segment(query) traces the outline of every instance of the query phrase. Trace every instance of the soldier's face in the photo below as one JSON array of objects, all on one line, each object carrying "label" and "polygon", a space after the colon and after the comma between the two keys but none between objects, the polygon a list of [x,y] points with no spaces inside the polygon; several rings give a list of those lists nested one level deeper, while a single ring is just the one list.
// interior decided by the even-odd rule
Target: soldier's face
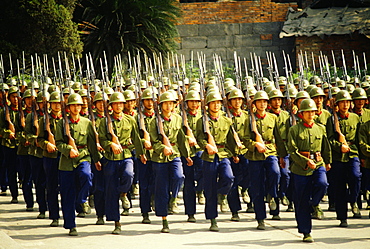
[{"label": "soldier's face", "polygon": [[61,103],[59,102],[52,102],[51,104],[50,102],[51,110],[56,113],[61,111]]},{"label": "soldier's face", "polygon": [[190,111],[194,112],[195,111],[198,109],[200,105],[200,101],[194,100],[189,100],[188,102],[187,100],[187,105]]},{"label": "soldier's face", "polygon": [[233,99],[232,99],[229,101],[232,108],[237,110],[240,109],[243,103],[243,99],[241,98],[235,98]]},{"label": "soldier's face", "polygon": [[104,109],[103,102],[104,101],[100,100],[95,102],[95,106],[99,112],[103,112]]},{"label": "soldier's face", "polygon": [[124,108],[124,103],[122,102],[116,102],[111,104],[112,109],[115,114],[118,114],[122,112]]},{"label": "soldier's face", "polygon": [[259,111],[265,111],[267,107],[268,101],[266,100],[258,100],[254,101],[256,108]]},{"label": "soldier's face", "polygon": [[165,115],[171,113],[173,111],[175,104],[175,102],[171,101],[167,101],[162,103],[161,102],[162,112],[164,112]]},{"label": "soldier's face", "polygon": [[316,111],[303,111],[302,114],[302,118],[305,123],[310,123],[308,124],[312,123],[315,117]]},{"label": "soldier's face", "polygon": [[87,97],[82,97],[83,103],[83,108],[87,108],[88,106],[88,101]]},{"label": "soldier's face", "polygon": [[324,99],[324,97],[322,96],[317,96],[313,98],[314,101],[317,107],[320,108],[322,106]]},{"label": "soldier's face", "polygon": [[282,98],[274,98],[270,100],[270,104],[273,109],[279,109],[281,107],[282,103]]},{"label": "soldier's face", "polygon": [[69,109],[71,114],[74,115],[78,115],[80,112],[82,108],[82,105],[78,104],[72,104],[68,106]]},{"label": "soldier's face", "polygon": [[355,100],[353,101],[354,103],[355,108],[358,109],[362,109],[364,106],[366,102],[366,101],[365,99],[361,99],[359,100]]},{"label": "soldier's face", "polygon": [[219,100],[215,101],[213,101],[208,104],[209,111],[215,113],[219,112],[221,107],[221,101]]},{"label": "soldier's face", "polygon": [[11,103],[11,105],[16,106],[18,105],[18,100],[17,95],[18,97],[17,93],[13,93],[9,95],[9,100]]},{"label": "soldier's face", "polygon": [[29,96],[28,98],[25,98],[24,101],[27,108],[31,108],[32,104],[32,100]]},{"label": "soldier's face", "polygon": [[341,101],[337,103],[338,108],[339,112],[344,113],[348,112],[349,109],[351,104],[351,101],[347,100],[343,100],[345,101]]},{"label": "soldier's face", "polygon": [[135,108],[136,104],[136,101],[134,100],[128,100],[130,101],[126,101],[124,104],[125,111],[126,110],[131,111]]},{"label": "soldier's face", "polygon": [[152,110],[154,107],[154,101],[151,99],[144,99],[143,102],[144,108],[148,110]]}]

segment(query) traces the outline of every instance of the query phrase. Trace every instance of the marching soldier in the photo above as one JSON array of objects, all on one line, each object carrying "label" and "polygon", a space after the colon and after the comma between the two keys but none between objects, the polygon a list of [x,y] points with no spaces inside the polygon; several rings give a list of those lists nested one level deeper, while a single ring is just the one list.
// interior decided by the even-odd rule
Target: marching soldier
[{"label": "marching soldier", "polygon": [[286,155],[285,146],[275,146],[278,145],[284,145],[278,127],[278,121],[276,116],[266,111],[269,98],[266,92],[262,91],[258,91],[254,96],[253,103],[256,108],[256,112],[251,114],[256,116],[253,132],[251,129],[251,123],[249,119],[247,119],[244,126],[245,128],[244,144],[246,144],[248,149],[246,157],[249,161],[250,176],[251,182],[251,196],[255,211],[256,217],[258,224],[257,229],[261,230],[265,230],[264,220],[266,217],[266,211],[264,199],[266,192],[270,210],[273,211],[278,207],[274,199],[278,197],[278,185],[280,177],[279,162],[279,156],[280,158],[280,164],[284,166],[284,161],[283,159]]},{"label": "marching soldier", "polygon": [[[162,217],[162,233],[169,233],[169,228],[167,218],[169,208],[173,210],[172,206],[176,205],[177,197],[183,182],[184,178],[180,156],[185,156],[188,166],[192,166],[193,162],[190,156],[189,145],[182,128],[182,122],[181,117],[173,112],[176,100],[172,93],[168,92],[165,92],[160,95],[159,102],[161,109],[161,114],[151,121],[149,127],[149,131],[151,138],[151,142],[154,150],[152,156],[153,167],[155,174],[155,209],[156,215]],[[158,134],[158,129],[157,122],[161,122],[158,118],[163,119],[163,130],[164,134]],[[163,141],[165,135],[168,139],[168,143]]]},{"label": "marching soldier", "polygon": [[[97,149],[95,136],[92,125],[90,120],[79,115],[83,102],[80,95],[73,93],[68,98],[67,103],[70,115],[67,119],[65,116],[63,121],[57,124],[55,139],[57,148],[61,155],[59,163],[60,188],[61,198],[61,203],[65,229],[69,229],[69,236],[78,236],[75,220],[75,203],[79,204],[85,213],[90,213],[91,209],[87,202],[87,198],[92,184],[91,179],[91,156],[95,164],[95,166],[100,169],[101,165],[99,161],[101,156]],[[65,122],[68,122],[70,134],[76,144],[72,144],[71,139],[68,139],[68,130],[66,133],[66,126]],[[78,179],[79,187],[76,183],[76,179]]]},{"label": "marching soldier", "polygon": [[[362,217],[356,202],[360,189],[360,182],[361,176],[359,154],[357,146],[357,128],[359,121],[358,115],[353,113],[349,113],[352,99],[348,91],[340,90],[336,96],[335,103],[338,108],[338,121],[333,121],[333,119],[329,118],[326,126],[327,133],[332,149],[332,182],[335,199],[335,204],[337,219],[340,220],[340,227],[347,227],[347,203],[349,199],[355,219]],[[346,198],[347,194],[347,184],[349,187],[349,198]]]},{"label": "marching soldier", "polygon": [[58,163],[60,158],[60,154],[57,149],[54,137],[56,133],[56,129],[57,125],[62,119],[61,108],[61,101],[59,92],[54,92],[50,94],[49,102],[51,111],[45,115],[49,115],[49,119],[48,124],[46,121],[48,117],[42,116],[39,123],[39,133],[37,139],[39,145],[43,150],[43,165],[46,177],[46,197],[49,213],[49,218],[53,222],[49,225],[52,227],[57,227],[59,224],[59,203],[58,199],[59,191],[59,180]]},{"label": "marching soldier", "polygon": [[315,103],[318,110],[317,109],[316,115],[315,122],[324,125],[326,125],[326,123],[328,119],[331,115],[330,112],[324,109],[323,108],[323,104],[326,96],[322,89],[318,87],[313,87],[309,93],[312,100],[313,99]]},{"label": "marching soldier", "polygon": [[311,217],[312,208],[316,209],[320,201],[324,195],[328,185],[325,171],[330,169],[331,157],[331,150],[329,142],[326,136],[325,127],[314,122],[315,114],[317,110],[314,100],[306,99],[301,102],[299,111],[302,117],[302,121],[293,126],[289,129],[287,149],[291,159],[291,164],[290,169],[292,173],[292,183],[294,187],[294,195],[295,215],[298,226],[298,232],[304,234],[303,242],[312,242],[314,241],[311,235],[312,224]]}]

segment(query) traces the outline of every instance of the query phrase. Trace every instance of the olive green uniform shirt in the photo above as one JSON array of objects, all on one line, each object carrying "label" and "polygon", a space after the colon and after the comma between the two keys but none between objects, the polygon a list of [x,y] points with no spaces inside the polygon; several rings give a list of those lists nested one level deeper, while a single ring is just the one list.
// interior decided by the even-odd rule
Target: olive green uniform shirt
[{"label": "olive green uniform shirt", "polygon": [[136,155],[139,156],[144,154],[143,147],[139,136],[138,129],[135,119],[131,116],[124,114],[121,119],[115,119],[111,114],[112,125],[114,133],[118,138],[121,145],[123,149],[123,152],[119,154],[114,154],[111,147],[112,141],[112,136],[108,131],[106,118],[100,122],[98,131],[99,135],[99,141],[101,145],[105,151],[104,156],[109,160],[115,161],[119,160],[123,160],[132,157],[131,149],[130,146],[133,145],[136,150]]},{"label": "olive green uniform shirt", "polygon": [[[154,118],[155,120],[155,116],[154,112],[152,116],[146,115],[144,113],[146,112],[143,112],[144,126],[145,126],[146,131],[149,132],[149,125]],[[151,161],[152,156],[153,152],[153,149],[147,150],[144,147],[146,157],[148,161]],[[143,132],[140,128],[139,130],[139,134],[142,142],[143,144],[145,141]],[[139,128],[139,121],[140,123],[139,116],[138,114],[137,117],[136,116],[138,126]]]},{"label": "olive green uniform shirt", "polygon": [[247,118],[248,119],[249,119],[249,115],[247,111],[242,110],[240,115],[236,115],[235,113],[231,111],[232,117],[232,124],[235,130],[238,135],[240,140],[242,143],[242,149],[238,148],[238,150],[237,154],[239,155],[243,155],[247,153],[247,147],[244,143],[242,139],[245,135],[245,131],[244,126]]},{"label": "olive green uniform shirt", "polygon": [[[1,145],[5,146],[9,148],[16,148],[14,147],[18,146],[18,140],[16,139],[9,139],[9,136],[11,132],[9,129],[8,123],[5,119],[5,111],[3,107],[0,112],[0,134],[2,138]],[[16,118],[18,111],[16,110],[14,110],[9,107],[9,114],[11,122],[16,126],[17,120],[17,116]]]},{"label": "olive green uniform shirt", "polygon": [[[19,111],[16,115],[16,117],[17,121],[15,125],[16,127],[16,137],[18,141],[17,154],[18,155],[28,155],[29,145],[24,144],[27,142],[26,135],[24,129],[21,125],[20,120],[20,116]],[[27,113],[24,109],[24,115],[26,120],[27,115],[31,114],[29,113]]]},{"label": "olive green uniform shirt", "polygon": [[[196,126],[197,122],[202,116],[200,111],[196,111],[198,112],[194,115],[192,115],[187,111],[186,113],[187,117],[188,125],[192,131],[195,138],[197,137],[196,130]],[[191,157],[195,156],[196,153],[200,151],[201,151],[200,147],[197,143],[195,146],[191,146],[190,149],[191,153]],[[186,129],[184,126],[184,131],[186,135]]]},{"label": "olive green uniform shirt", "polygon": [[158,134],[157,121],[157,117],[152,119],[149,125],[149,130],[151,141],[153,148],[152,161],[158,163],[166,163],[171,161],[180,156],[186,157],[190,157],[190,150],[189,146],[188,141],[182,128],[182,119],[178,114],[173,113],[168,121],[163,119],[163,128],[165,133],[169,139],[173,150],[173,154],[166,156],[164,155],[163,150],[165,146],[162,142],[162,135]]},{"label": "olive green uniform shirt", "polygon": [[325,126],[329,117],[331,116],[331,113],[328,111],[324,109],[322,109],[320,114],[316,114],[316,116],[314,120],[316,123],[321,124]]},{"label": "olive green uniform shirt", "polygon": [[361,124],[361,125],[359,129],[359,146],[363,156],[364,156],[365,160],[365,168],[366,168],[370,169],[370,121],[365,122],[367,123]]},{"label": "olive green uniform shirt", "polygon": [[315,169],[308,168],[307,165],[308,158],[304,156],[299,153],[300,151],[313,153],[320,152],[323,159],[322,161],[318,162],[314,159],[313,159],[316,164],[316,168],[325,166],[325,164],[331,164],[331,149],[330,144],[326,135],[326,131],[324,126],[316,123],[311,128],[305,127],[303,121],[289,128],[287,147],[289,152],[291,160],[290,168],[291,172],[298,175],[307,176],[312,175]]},{"label": "olive green uniform shirt", "polygon": [[[48,138],[48,134],[45,130],[44,123],[45,118],[43,115],[39,121],[39,131],[38,142],[39,146],[43,149],[43,156],[49,158],[57,158],[59,152],[57,151],[50,153],[47,150]],[[49,116],[49,121],[51,133],[54,135],[54,141],[55,139],[56,129],[58,122],[60,122],[62,117],[58,117],[48,114]]]},{"label": "olive green uniform shirt", "polygon": [[[209,128],[212,135],[218,148],[217,154],[220,161],[225,158],[229,158],[233,156],[237,156],[238,149],[235,141],[231,127],[232,123],[231,119],[224,116],[220,111],[219,118],[215,120],[209,117]],[[204,152],[202,154],[201,159],[205,161],[212,162],[214,161],[215,155],[209,155],[207,149],[205,148],[208,143],[208,135],[205,134],[203,127],[203,118],[199,118],[197,122],[196,130],[197,138],[197,142],[200,147]]]},{"label": "olive green uniform shirt", "polygon": [[101,159],[101,155],[97,149],[96,140],[91,121],[88,118],[80,117],[79,123],[71,123],[68,118],[70,128],[71,136],[74,138],[76,146],[80,147],[82,148],[78,148],[79,156],[75,158],[70,158],[69,154],[72,147],[71,145],[68,145],[68,138],[64,134],[64,120],[58,121],[55,135],[56,145],[61,154],[61,157],[59,163],[59,170],[66,171],[71,171],[75,168],[81,163],[85,161],[91,162],[91,157],[96,163]]},{"label": "olive green uniform shirt", "polygon": [[34,113],[30,113],[26,118],[25,132],[27,141],[31,144],[28,148],[28,154],[35,157],[42,158],[43,156],[43,150],[39,145],[38,147],[36,143],[37,141],[37,133],[35,125],[34,127],[33,119],[35,118],[39,119],[37,120],[38,124],[41,117],[40,112],[37,112],[37,116],[34,115]]},{"label": "olive green uniform shirt", "polygon": [[338,142],[338,135],[335,131],[334,125],[333,118],[329,117],[326,127],[327,135],[331,145],[332,151],[332,157],[333,161],[348,162],[350,158],[359,157],[359,152],[356,144],[357,142],[357,128],[359,123],[359,119],[358,115],[350,112],[348,118],[341,118],[338,112],[338,117],[340,129],[342,133],[345,137],[346,141],[350,148],[350,152],[346,153],[342,153],[341,150],[342,143]]}]

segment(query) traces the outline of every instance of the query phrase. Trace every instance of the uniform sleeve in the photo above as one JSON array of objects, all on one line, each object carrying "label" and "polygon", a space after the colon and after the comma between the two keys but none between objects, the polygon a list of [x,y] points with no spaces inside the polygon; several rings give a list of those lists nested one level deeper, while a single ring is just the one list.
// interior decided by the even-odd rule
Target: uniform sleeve
[{"label": "uniform sleeve", "polygon": [[[181,128],[179,129],[178,131],[177,138],[177,142],[178,146],[181,156],[186,157],[184,158],[190,157],[190,148],[189,144],[188,139],[185,134],[183,129]],[[180,119],[179,119],[181,124],[181,119],[180,117]],[[183,127],[182,124],[181,125],[181,126],[182,128]]]},{"label": "uniform sleeve", "polygon": [[276,120],[273,133],[274,133],[275,141],[277,152],[279,157],[283,157],[287,156],[287,153],[286,148],[279,129],[277,121],[277,117],[275,120]]},{"label": "uniform sleeve", "polygon": [[[27,141],[31,142],[30,143],[30,144],[35,145],[37,137],[37,136],[38,135],[34,134],[33,127],[33,115],[31,112],[28,116],[27,114],[25,125],[25,132]],[[35,118],[37,118],[36,116]]]},{"label": "uniform sleeve", "polygon": [[331,146],[332,150],[338,153],[341,153],[341,149],[342,143],[341,144],[338,140],[338,135],[334,130],[334,126],[333,121],[331,117],[329,117],[327,123],[326,122],[326,127],[327,137]]},{"label": "uniform sleeve", "polygon": [[206,135],[203,131],[203,118],[199,118],[196,124],[196,136],[197,144],[200,146],[201,150],[205,150],[206,152],[205,148],[208,143],[208,141]]},{"label": "uniform sleeve", "polygon": [[331,147],[328,139],[326,135],[325,134],[325,130],[323,127],[323,132],[324,134],[322,139],[321,154],[326,165],[327,164],[331,164],[332,162],[332,156]]},{"label": "uniform sleeve", "polygon": [[[93,129],[92,123],[91,120],[88,124],[87,134],[88,134],[87,140],[88,138],[87,144],[90,155],[92,158],[94,162],[98,162],[102,157],[97,148],[97,143],[95,133]],[[61,123],[60,121],[59,123]]]},{"label": "uniform sleeve", "polygon": [[362,153],[368,158],[370,158],[370,146],[368,142],[369,140],[368,135],[369,137],[369,129],[370,121],[368,121],[360,126],[359,135],[359,145]]},{"label": "uniform sleeve", "polygon": [[239,149],[235,140],[234,133],[231,127],[230,125],[230,127],[227,135],[227,139],[226,148],[230,150],[232,154],[232,156],[237,156],[239,153]]},{"label": "uniform sleeve", "polygon": [[139,131],[138,126],[135,120],[136,119],[132,119],[132,127],[133,125],[131,132],[131,138],[134,144],[136,152],[136,156],[138,157],[144,154],[145,154],[143,147],[142,141],[141,140],[139,136]]},{"label": "uniform sleeve", "polygon": [[296,140],[298,138],[298,134],[295,131],[299,129],[293,127],[289,129],[288,136],[288,144],[287,142],[288,153],[290,154],[290,158],[294,161],[296,165],[300,166],[302,169],[306,170],[307,168],[307,162],[309,159],[303,156],[299,153],[300,149],[298,147]]},{"label": "uniform sleeve", "polygon": [[156,122],[157,118],[153,118],[149,124],[149,130],[151,141],[153,148],[154,152],[155,150],[157,154],[163,153],[165,146],[162,142],[158,133],[157,126]]},{"label": "uniform sleeve", "polygon": [[111,152],[111,145],[112,143],[110,134],[108,134],[106,118],[100,120],[98,128],[99,140],[100,144],[105,151],[107,151]]},{"label": "uniform sleeve", "polygon": [[9,139],[9,136],[11,132],[8,128],[8,125],[6,120],[5,119],[5,113],[4,109],[1,109],[0,116],[0,132],[1,136],[5,139]]},{"label": "uniform sleeve", "polygon": [[[244,137],[242,138],[245,146],[247,147],[249,151],[253,152],[256,148],[256,146],[255,148],[256,143],[253,139],[254,135],[252,131],[251,130],[250,118],[247,118],[245,121],[244,127],[245,131],[244,133]],[[250,114],[253,115],[255,114]]]},{"label": "uniform sleeve", "polygon": [[20,116],[19,111],[16,115],[16,120],[17,120],[15,124],[16,133],[16,137],[19,142],[20,145],[25,145],[26,141],[26,139],[23,127],[22,128],[20,120]]},{"label": "uniform sleeve", "polygon": [[64,125],[63,127],[64,120],[62,120],[57,124],[55,137],[57,149],[66,157],[69,158],[69,154],[71,149],[72,149],[72,146],[65,142],[64,137]]},{"label": "uniform sleeve", "polygon": [[39,133],[37,138],[39,146],[44,150],[46,150],[46,146],[48,142],[45,138],[44,123],[44,118],[46,117],[41,117],[39,121]]}]

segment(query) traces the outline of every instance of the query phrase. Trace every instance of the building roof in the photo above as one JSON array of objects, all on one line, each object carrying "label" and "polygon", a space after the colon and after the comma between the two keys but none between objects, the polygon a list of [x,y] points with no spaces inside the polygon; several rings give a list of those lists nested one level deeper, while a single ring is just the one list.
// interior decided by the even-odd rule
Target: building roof
[{"label": "building roof", "polygon": [[370,8],[352,8],[347,6],[345,7],[333,7],[317,9],[313,9],[310,7],[306,8],[302,11],[296,11],[290,8],[288,12],[287,18],[280,34],[280,38],[293,36],[334,35],[334,34],[339,35],[350,34],[357,31],[361,34],[363,34],[370,38]]}]

